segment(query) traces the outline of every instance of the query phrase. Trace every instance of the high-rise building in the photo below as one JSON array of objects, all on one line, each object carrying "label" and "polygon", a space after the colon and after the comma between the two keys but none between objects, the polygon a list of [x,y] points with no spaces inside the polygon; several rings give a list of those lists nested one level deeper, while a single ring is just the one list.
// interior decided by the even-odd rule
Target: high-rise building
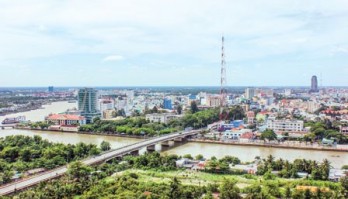
[{"label": "high-rise building", "polygon": [[314,93],[315,92],[319,92],[318,85],[317,76],[313,75],[315,76],[312,76],[311,81],[311,88],[309,92]]},{"label": "high-rise building", "polygon": [[163,108],[166,109],[172,110],[172,100],[170,99],[165,98],[163,101]]},{"label": "high-rise building", "polygon": [[212,107],[219,107],[221,102],[221,100],[220,96],[213,96],[209,95],[207,98],[206,105]]},{"label": "high-rise building", "polygon": [[80,112],[81,110],[81,115],[85,117],[87,123],[91,123],[95,117],[99,117],[100,115],[100,113],[98,109],[97,108],[97,90],[96,90],[92,88],[83,88],[85,89],[80,89],[78,92],[78,107]]},{"label": "high-rise building", "polygon": [[48,88],[48,92],[54,92],[54,87],[53,86],[49,86]]},{"label": "high-rise building", "polygon": [[245,97],[250,100],[251,99],[255,96],[255,89],[251,88],[246,88],[245,93]]}]

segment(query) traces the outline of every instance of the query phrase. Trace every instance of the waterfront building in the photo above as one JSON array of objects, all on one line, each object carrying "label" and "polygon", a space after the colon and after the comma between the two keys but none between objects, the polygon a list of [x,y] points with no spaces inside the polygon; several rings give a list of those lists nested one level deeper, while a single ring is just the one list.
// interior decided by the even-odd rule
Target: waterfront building
[{"label": "waterfront building", "polygon": [[251,88],[246,88],[245,93],[245,98],[249,100],[251,100],[255,95],[255,89]]},{"label": "waterfront building", "polygon": [[83,88],[78,91],[78,108],[81,112],[81,115],[85,117],[87,123],[91,123],[95,117],[100,117],[100,113],[98,109],[97,108],[97,98],[98,98],[97,94],[97,90],[96,90],[92,88]]},{"label": "waterfront building", "polygon": [[233,120],[235,121],[231,121],[230,123],[223,123],[221,124],[219,129],[222,131],[226,130],[230,130],[236,128],[236,129],[240,129],[244,128],[244,121],[242,120]]},{"label": "waterfront building", "polygon": [[163,108],[165,109],[172,110],[172,100],[167,98],[166,97],[163,101]]},{"label": "waterfront building", "polygon": [[311,88],[309,92],[311,93],[315,93],[319,92],[318,85],[317,76],[313,75],[315,76],[312,76],[311,81]]},{"label": "waterfront building", "polygon": [[223,134],[224,138],[227,139],[238,139],[244,134],[248,133],[252,133],[252,130],[250,129],[232,129],[230,130],[224,131]]},{"label": "waterfront building", "polygon": [[270,129],[274,130],[276,132],[280,131],[283,132],[296,132],[303,131],[303,128],[304,122],[300,120],[278,120],[268,119],[267,122],[267,128]]},{"label": "waterfront building", "polygon": [[75,115],[61,114],[51,114],[45,118],[46,121],[55,125],[64,126],[73,126],[82,125],[86,124],[86,118],[82,116]]}]

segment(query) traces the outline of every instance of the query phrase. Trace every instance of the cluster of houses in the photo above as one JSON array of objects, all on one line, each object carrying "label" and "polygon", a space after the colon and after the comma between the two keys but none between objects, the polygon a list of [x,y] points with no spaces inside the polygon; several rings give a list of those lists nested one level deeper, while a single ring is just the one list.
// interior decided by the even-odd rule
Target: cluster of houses
[{"label": "cluster of houses", "polygon": [[[183,168],[195,171],[201,171],[205,170],[208,165],[209,161],[204,159],[200,160],[194,160],[186,158],[182,158],[176,161],[176,167],[179,168]],[[243,172],[246,174],[249,174],[256,175],[258,165],[259,161],[256,160],[254,163],[248,164],[240,164],[234,165],[230,164],[229,167],[230,170],[235,170]],[[344,169],[341,169],[331,168],[329,174],[329,180],[332,181],[337,182],[342,178],[346,176],[348,176],[348,170]],[[309,177],[310,174],[309,174],[305,172],[298,172],[297,174],[300,178],[304,178]],[[280,171],[272,171],[272,173],[276,175]]]},{"label": "cluster of houses", "polygon": [[[206,169],[208,165],[209,161],[210,160],[201,159],[203,160],[194,160],[186,158],[183,158],[176,161],[176,167],[180,168],[184,168],[196,171],[202,171]],[[254,164],[242,165],[243,164],[238,165],[234,165],[230,164],[229,166],[231,170],[236,170],[243,171],[246,173],[252,174],[256,174],[257,170],[257,165],[255,162]]]}]

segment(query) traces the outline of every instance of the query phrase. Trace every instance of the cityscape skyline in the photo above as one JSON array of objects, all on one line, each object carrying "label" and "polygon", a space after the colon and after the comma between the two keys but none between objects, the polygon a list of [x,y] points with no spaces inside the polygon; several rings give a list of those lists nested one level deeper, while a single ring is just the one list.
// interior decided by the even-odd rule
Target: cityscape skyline
[{"label": "cityscape skyline", "polygon": [[86,4],[82,1],[55,2],[51,1],[22,1],[0,2],[0,25],[0,45],[7,47],[0,50],[0,68],[3,74],[0,83],[1,87],[44,87],[50,85],[57,87],[77,86],[81,87],[124,86],[220,86],[220,39],[223,34],[225,39],[227,78],[227,86],[310,86],[310,79],[313,75],[320,76],[322,86],[346,86],[347,82],[344,77],[348,75],[348,29],[346,25],[348,18],[348,2],[339,0],[331,1],[278,1],[272,0],[256,2],[246,1],[191,1],[161,2],[149,0],[145,2],[131,1],[127,2],[107,1],[96,1]]}]

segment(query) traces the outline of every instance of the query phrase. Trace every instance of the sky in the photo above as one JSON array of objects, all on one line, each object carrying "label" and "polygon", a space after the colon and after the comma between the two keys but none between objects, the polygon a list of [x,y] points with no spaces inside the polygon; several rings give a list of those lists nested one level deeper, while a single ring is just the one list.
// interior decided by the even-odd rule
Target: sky
[{"label": "sky", "polygon": [[221,36],[225,36],[225,51],[228,86],[310,86],[311,75],[317,75],[322,86],[348,86],[348,0],[186,0],[56,0],[0,0],[0,87],[33,86],[206,86],[218,86],[220,82],[221,44]]}]

